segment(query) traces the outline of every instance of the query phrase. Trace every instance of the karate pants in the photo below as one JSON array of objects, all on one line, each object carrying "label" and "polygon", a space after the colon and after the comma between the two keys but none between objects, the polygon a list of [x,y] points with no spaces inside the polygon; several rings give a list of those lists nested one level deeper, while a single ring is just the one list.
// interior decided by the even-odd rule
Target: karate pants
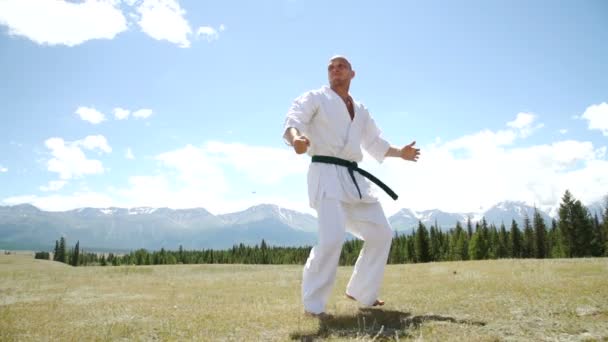
[{"label": "karate pants", "polygon": [[380,203],[345,203],[335,199],[324,198],[319,201],[317,208],[318,220],[318,243],[312,249],[303,270],[302,293],[302,298],[305,310],[314,314],[324,312],[326,304],[333,288],[342,247],[346,231],[363,240],[364,244],[357,260],[351,277],[345,292],[355,298],[364,305],[372,305],[378,297],[379,291],[393,236],[393,232],[385,216]]}]

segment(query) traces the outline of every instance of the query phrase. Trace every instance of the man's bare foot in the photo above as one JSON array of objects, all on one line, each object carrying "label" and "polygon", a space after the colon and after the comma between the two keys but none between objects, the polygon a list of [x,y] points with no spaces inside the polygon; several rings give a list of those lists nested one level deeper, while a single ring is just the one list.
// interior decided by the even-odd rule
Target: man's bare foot
[{"label": "man's bare foot", "polygon": [[[372,306],[382,306],[386,303],[382,300],[376,299]],[[352,300],[357,301],[357,299],[347,293],[346,292],[346,297]]]}]

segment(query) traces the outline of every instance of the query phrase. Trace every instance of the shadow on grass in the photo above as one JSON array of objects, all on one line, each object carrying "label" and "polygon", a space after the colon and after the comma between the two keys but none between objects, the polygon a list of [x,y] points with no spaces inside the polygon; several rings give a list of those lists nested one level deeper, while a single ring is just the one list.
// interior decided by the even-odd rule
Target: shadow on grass
[{"label": "shadow on grass", "polygon": [[289,335],[292,340],[311,341],[320,338],[325,338],[330,336],[356,338],[368,337],[381,340],[393,339],[408,336],[410,330],[419,328],[425,322],[435,321],[480,326],[486,326],[485,322],[462,319],[439,315],[419,315],[415,316],[408,312],[404,312],[391,310],[386,310],[375,308],[363,308],[355,315],[340,315],[319,319],[319,328],[317,332],[308,334],[298,333],[293,333]]}]

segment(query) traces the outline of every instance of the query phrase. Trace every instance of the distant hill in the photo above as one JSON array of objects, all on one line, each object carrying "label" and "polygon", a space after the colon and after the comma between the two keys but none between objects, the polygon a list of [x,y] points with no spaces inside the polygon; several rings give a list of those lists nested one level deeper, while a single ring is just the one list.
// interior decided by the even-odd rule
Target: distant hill
[{"label": "distant hill", "polygon": [[[13,206],[0,206],[0,248],[40,250],[54,248],[54,242],[63,235],[71,246],[78,240],[83,248],[90,250],[113,250],[122,251],[143,248],[154,250],[162,248],[177,249],[180,245],[187,249],[224,249],[240,243],[252,245],[260,243],[263,238],[271,246],[298,246],[315,244],[317,224],[314,216],[270,204],[263,204],[251,207],[243,211],[215,216],[203,208],[183,209],[155,208],[144,207],[136,208],[83,208],[61,212],[46,212],[28,204]],[[444,230],[452,229],[458,221],[465,225],[468,217],[474,222],[485,216],[487,223],[499,226],[503,222],[508,230],[513,219],[521,226],[526,215],[532,220],[534,209],[522,202],[501,202],[482,213],[450,213],[435,209],[416,212],[409,209],[403,209],[388,218],[395,231],[410,233],[421,221],[428,227],[436,224]],[[596,211],[600,217],[604,207],[598,202],[589,206],[592,216]],[[551,222],[551,216],[539,210],[548,226]]]},{"label": "distant hill", "polygon": [[[409,231],[413,228],[417,228],[418,222],[421,222],[427,226],[436,225],[444,230],[454,228],[458,221],[464,226],[469,217],[472,222],[478,222],[483,216],[488,224],[495,224],[498,228],[503,222],[508,230],[514,219],[521,227],[526,216],[532,220],[534,213],[534,207],[528,205],[523,202],[505,201],[497,204],[482,213],[450,213],[439,210],[427,210],[418,212],[407,209],[403,209],[388,219],[395,230]],[[549,227],[553,219],[544,211],[537,209]]]},{"label": "distant hill", "polygon": [[25,204],[14,206],[0,206],[0,245],[4,248],[25,248],[38,249],[42,246],[52,247],[58,238],[64,235],[70,244],[80,241],[80,245],[88,249],[107,248],[119,250],[143,248],[152,249],[177,249],[181,244],[185,249],[220,248],[228,248],[237,243],[258,244],[264,238],[269,245],[285,246],[311,244],[316,241],[316,218],[310,215],[286,209],[273,205],[259,205],[237,213],[216,216],[201,208],[175,210],[167,208],[109,208],[103,209],[85,208],[61,212],[47,212],[30,205]]},{"label": "distant hill", "polygon": [[436,224],[444,229],[454,228],[457,222],[465,222],[469,216],[473,218],[473,214],[457,213],[448,213],[436,209],[417,212],[407,209],[403,209],[398,212],[389,218],[389,221],[395,230],[408,232],[412,229],[418,227],[418,223],[422,222],[425,226],[429,227]]}]

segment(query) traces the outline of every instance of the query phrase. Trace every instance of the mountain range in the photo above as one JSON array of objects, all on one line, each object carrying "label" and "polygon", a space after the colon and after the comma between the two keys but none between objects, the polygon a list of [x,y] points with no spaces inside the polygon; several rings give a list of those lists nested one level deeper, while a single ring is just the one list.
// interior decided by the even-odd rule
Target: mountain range
[{"label": "mountain range", "polygon": [[[202,208],[186,209],[152,208],[145,207],[133,208],[83,208],[60,212],[43,211],[29,204],[11,206],[0,206],[0,249],[30,249],[49,250],[60,237],[64,236],[71,247],[77,240],[85,250],[127,251],[142,248],[157,250],[161,248],[176,249],[181,245],[185,249],[224,249],[240,243],[248,245],[259,244],[263,238],[271,246],[292,246],[311,245],[316,242],[316,218],[311,215],[269,204],[256,205],[240,212],[218,215],[214,215]],[[522,202],[501,202],[482,213],[448,213],[436,209],[417,212],[409,209],[403,209],[388,218],[395,231],[409,233],[421,222],[427,226],[436,225],[445,230],[452,228],[459,222],[465,225],[469,217],[474,223],[484,217],[489,224],[499,225],[503,222],[508,230],[513,219],[522,227],[525,216],[533,218],[534,208]],[[592,214],[603,210],[599,202],[589,207]],[[538,210],[549,227],[552,219],[548,214]]]}]

